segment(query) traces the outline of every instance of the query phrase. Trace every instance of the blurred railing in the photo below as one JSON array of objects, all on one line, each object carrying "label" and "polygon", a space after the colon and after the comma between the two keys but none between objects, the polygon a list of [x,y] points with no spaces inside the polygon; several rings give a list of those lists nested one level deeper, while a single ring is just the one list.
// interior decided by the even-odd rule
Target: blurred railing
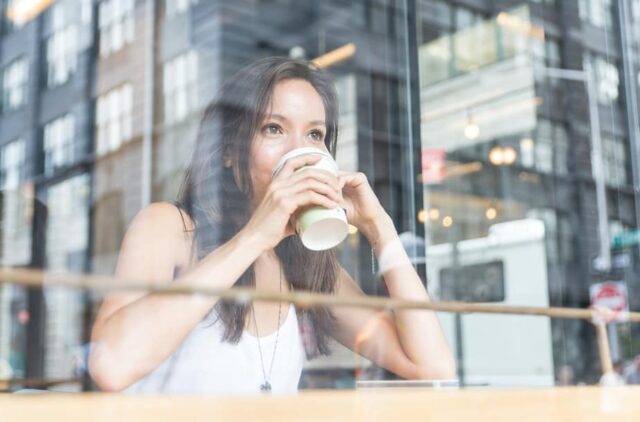
[{"label": "blurred railing", "polygon": [[0,268],[0,284],[7,283],[29,288],[63,287],[91,291],[142,291],[155,294],[204,295],[246,303],[251,301],[288,302],[302,308],[317,306],[348,307],[356,307],[385,310],[417,309],[464,314],[475,313],[537,316],[564,319],[578,319],[590,321],[595,327],[598,343],[598,351],[603,375],[612,374],[613,368],[606,326],[612,320],[632,322],[640,322],[640,312],[623,312],[615,313],[602,309],[593,309],[549,307],[512,306],[477,303],[411,300],[369,296],[340,296],[306,292],[279,293],[239,287],[225,289],[179,286],[171,284],[150,284],[142,281],[116,279],[112,277],[95,275],[51,273],[37,270],[6,268]]}]

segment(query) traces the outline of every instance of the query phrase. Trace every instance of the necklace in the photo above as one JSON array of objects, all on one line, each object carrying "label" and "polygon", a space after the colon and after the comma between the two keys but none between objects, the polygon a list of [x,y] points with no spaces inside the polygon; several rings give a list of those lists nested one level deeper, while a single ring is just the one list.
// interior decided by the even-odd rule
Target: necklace
[{"label": "necklace", "polygon": [[[260,360],[263,374],[264,382],[260,387],[261,392],[270,392],[272,389],[271,385],[269,381],[271,377],[277,347],[278,343],[280,324],[281,314],[281,308],[282,302],[279,302],[278,315],[278,321],[277,325],[276,338],[275,342],[270,366],[269,371],[269,377],[267,377],[264,365],[264,362],[261,348],[260,337],[259,333],[256,319],[255,314],[255,309],[252,302],[252,313],[256,330],[256,337],[260,356]],[[280,293],[282,293],[282,269],[280,266],[280,272],[279,285]]]}]

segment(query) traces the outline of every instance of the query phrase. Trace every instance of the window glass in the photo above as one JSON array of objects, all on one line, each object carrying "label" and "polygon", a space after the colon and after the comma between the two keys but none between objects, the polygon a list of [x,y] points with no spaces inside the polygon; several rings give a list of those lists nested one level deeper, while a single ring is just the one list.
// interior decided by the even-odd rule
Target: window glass
[{"label": "window glass", "polygon": [[[457,385],[490,394],[499,390],[563,386],[639,382],[640,328],[635,316],[608,325],[609,354],[617,374],[605,373],[607,360],[590,307],[598,303],[640,313],[639,141],[632,124],[638,109],[630,82],[640,82],[640,1],[597,0],[466,1],[454,0],[264,0],[212,1],[190,0],[0,0],[0,263],[0,390],[142,393],[211,396],[287,394],[316,389],[360,390],[385,384],[420,387],[397,392],[403,396],[430,394],[427,387]],[[311,148],[326,166],[317,171],[308,163],[275,169],[279,161],[299,148]],[[539,310],[544,316],[476,312],[476,303]],[[453,312],[407,311],[396,307],[406,299]],[[560,318],[548,308],[570,309],[572,318]],[[378,401],[366,404],[368,414],[377,414]],[[420,419],[422,408],[408,406]]]},{"label": "window glass", "polygon": [[168,17],[181,14],[188,10],[190,6],[198,3],[198,0],[165,0],[165,12]]},{"label": "window glass", "polygon": [[1,104],[3,113],[19,109],[26,104],[28,92],[29,68],[28,59],[24,56],[13,61],[4,68],[2,74],[2,102]]},{"label": "window glass", "polygon": [[101,57],[106,57],[122,48],[126,44],[132,43],[134,38],[134,0],[101,0],[99,8],[100,52]]},{"label": "window glass", "polygon": [[198,106],[197,87],[198,79],[198,57],[196,51],[190,51],[168,61],[164,66],[164,79],[163,88],[165,109],[164,112],[164,118],[165,124],[170,125],[181,121],[194,112]]},{"label": "window glass", "polygon": [[118,149],[122,144],[130,139],[132,134],[133,93],[131,84],[126,84],[109,91],[98,98],[96,104],[96,154],[101,155]]},{"label": "window glass", "polygon": [[[515,303],[542,306],[584,307],[589,305],[589,288],[605,279],[624,281],[635,272],[629,250],[635,250],[634,234],[638,227],[630,187],[634,169],[628,154],[636,147],[627,136],[627,117],[635,108],[623,98],[624,62],[613,46],[620,38],[616,2],[580,0],[574,10],[568,2],[517,2],[508,8],[491,1],[492,13],[473,20],[474,13],[456,9],[453,28],[421,14],[418,68],[421,82],[423,207],[419,212],[425,225],[428,276],[436,297],[442,298],[441,268],[460,267],[460,285],[465,285],[465,272],[470,267],[498,259],[531,270],[513,275],[513,286],[506,285],[504,304]],[[536,356],[509,358],[508,346],[500,350],[501,359],[485,350],[493,331],[480,327],[485,318],[444,316],[440,319],[463,368],[463,376],[470,385],[474,382],[521,384],[541,383],[572,384],[599,380],[582,354],[592,340],[576,339],[577,331],[588,330],[588,322],[563,323],[555,320],[530,327],[530,339],[539,335],[535,345]],[[530,233],[520,239],[530,247],[526,264],[520,260],[518,248],[508,242],[520,231]],[[627,365],[637,352],[626,352],[619,348],[612,353]],[[509,290],[515,294],[526,285],[531,289],[520,301],[509,297]],[[581,39],[563,36],[563,27],[574,27]],[[615,218],[625,227],[616,231],[605,223]],[[593,76],[593,95],[587,88],[589,75]],[[534,270],[544,267],[544,275],[532,277]],[[541,265],[532,263],[537,249]],[[588,281],[574,273],[579,267]],[[509,324],[508,316],[495,324]],[[576,180],[589,180],[588,188]],[[533,366],[545,369],[540,372],[532,371]],[[445,2],[455,8],[458,2]],[[545,234],[532,234],[540,228]]]},{"label": "window glass", "polygon": [[67,4],[61,3],[53,7],[52,14],[52,23],[53,33],[46,42],[47,70],[47,84],[51,87],[65,83],[76,69],[77,65],[78,49],[78,30],[76,25],[65,16]]},{"label": "window glass", "polygon": [[45,174],[50,175],[61,168],[70,164],[74,161],[75,122],[73,116],[69,114],[59,118],[45,125],[44,130],[44,168]]}]

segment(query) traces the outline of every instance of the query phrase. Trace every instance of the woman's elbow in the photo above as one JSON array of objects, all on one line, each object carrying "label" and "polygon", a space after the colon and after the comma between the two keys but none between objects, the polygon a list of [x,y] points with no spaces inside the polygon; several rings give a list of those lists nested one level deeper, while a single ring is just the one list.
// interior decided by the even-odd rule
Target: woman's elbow
[{"label": "woman's elbow", "polygon": [[132,382],[123,370],[122,365],[117,365],[102,351],[92,351],[89,356],[88,367],[89,375],[102,392],[120,392],[129,386]]},{"label": "woman's elbow", "polygon": [[425,367],[421,367],[417,369],[416,374],[416,379],[423,380],[452,380],[457,378],[457,374],[455,362],[451,361],[452,362],[443,362]]}]

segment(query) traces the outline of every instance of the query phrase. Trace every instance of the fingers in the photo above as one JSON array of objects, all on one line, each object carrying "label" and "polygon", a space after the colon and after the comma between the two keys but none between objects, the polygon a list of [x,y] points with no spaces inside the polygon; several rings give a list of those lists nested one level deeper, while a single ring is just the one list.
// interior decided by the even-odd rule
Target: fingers
[{"label": "fingers", "polygon": [[339,203],[342,199],[342,195],[338,192],[330,185],[312,177],[308,177],[298,182],[290,184],[287,187],[277,183],[272,188],[271,195],[281,209],[285,210],[290,215],[300,208],[312,205],[320,206],[331,209],[339,207]]},{"label": "fingers", "polygon": [[303,182],[303,181],[311,178],[317,180],[330,186],[335,190],[338,191],[340,190],[338,177],[325,170],[319,169],[310,168],[303,171],[299,172],[292,175],[289,180],[291,184],[298,184]]},{"label": "fingers", "polygon": [[318,162],[322,159],[322,156],[318,154],[305,154],[288,159],[282,167],[273,177],[278,179],[282,178],[286,178],[290,176],[298,169],[302,167],[314,164]]},{"label": "fingers", "polygon": [[364,183],[368,183],[367,177],[364,173],[360,172],[354,172],[339,171],[338,175],[338,179],[340,190],[346,186],[352,187],[356,187]]},{"label": "fingers", "polygon": [[620,316],[620,313],[609,308],[597,305],[592,305],[591,310],[593,311],[592,316],[592,322],[596,323],[609,323],[615,320],[618,320]]},{"label": "fingers", "polygon": [[315,179],[309,178],[295,185],[296,192],[300,192],[308,190],[312,190],[316,192],[324,195],[336,202],[339,202],[342,198],[340,194],[331,186],[327,184]]},{"label": "fingers", "polygon": [[286,210],[289,216],[293,215],[298,210],[310,206],[319,206],[331,209],[337,208],[339,206],[338,202],[332,199],[323,193],[318,192],[312,189],[303,189],[296,192],[294,191],[282,191],[277,194],[277,201],[279,202],[282,209]]},{"label": "fingers", "polygon": [[333,200],[322,194],[311,190],[307,190],[297,194],[298,201],[297,208],[305,207],[312,205],[318,205],[330,209],[338,208],[339,206],[338,202]]}]

